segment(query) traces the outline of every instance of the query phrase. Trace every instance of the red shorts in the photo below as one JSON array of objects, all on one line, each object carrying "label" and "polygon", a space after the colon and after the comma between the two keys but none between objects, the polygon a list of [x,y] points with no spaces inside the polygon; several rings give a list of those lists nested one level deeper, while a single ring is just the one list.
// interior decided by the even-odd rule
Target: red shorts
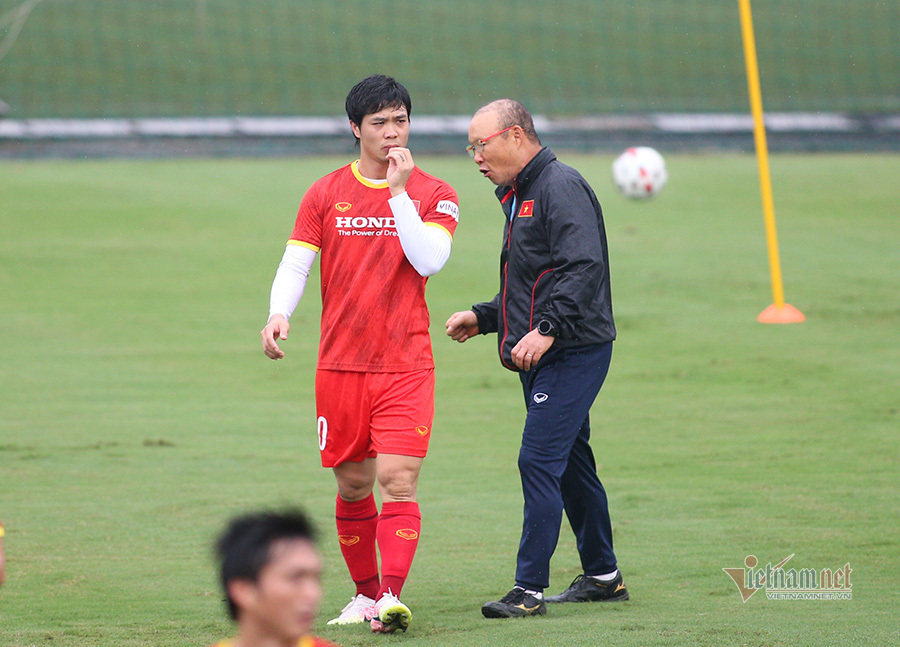
[{"label": "red shorts", "polygon": [[434,415],[434,368],[402,373],[370,373],[319,369],[316,374],[317,431],[323,467],[333,467],[346,462],[358,462],[382,453],[424,457],[427,452]]}]

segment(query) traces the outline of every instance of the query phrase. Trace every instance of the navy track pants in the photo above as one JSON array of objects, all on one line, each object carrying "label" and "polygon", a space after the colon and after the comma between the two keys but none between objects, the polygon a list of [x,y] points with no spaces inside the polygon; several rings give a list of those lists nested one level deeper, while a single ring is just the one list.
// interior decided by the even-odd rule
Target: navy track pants
[{"label": "navy track pants", "polygon": [[607,375],[612,353],[612,341],[601,344],[561,350],[551,363],[520,373],[527,407],[527,415],[518,462],[524,497],[524,514],[523,529],[517,560],[516,584],[527,589],[541,591],[549,586],[550,561],[557,545],[564,509],[574,531],[583,570],[588,575],[604,574],[617,569],[606,493],[597,475],[595,461],[589,442],[590,434],[589,411]]}]

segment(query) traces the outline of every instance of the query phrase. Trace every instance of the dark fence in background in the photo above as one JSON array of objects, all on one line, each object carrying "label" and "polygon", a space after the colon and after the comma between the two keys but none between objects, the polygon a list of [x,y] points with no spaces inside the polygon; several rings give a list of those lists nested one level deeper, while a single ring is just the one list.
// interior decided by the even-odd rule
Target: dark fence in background
[{"label": "dark fence in background", "polygon": [[[410,89],[416,115],[469,115],[487,100],[507,95],[522,100],[534,113],[558,119],[667,113],[747,114],[748,106],[737,0],[656,0],[639,3],[598,0],[389,0],[308,2],[289,0],[0,0],[0,99],[7,104],[7,120],[310,116],[340,116],[347,90],[357,80],[374,72],[394,75]],[[900,113],[900,3],[896,0],[754,0],[753,9],[765,107],[768,113],[834,113],[860,120],[862,131],[878,134],[884,117]],[[712,128],[714,138],[729,130]]]}]

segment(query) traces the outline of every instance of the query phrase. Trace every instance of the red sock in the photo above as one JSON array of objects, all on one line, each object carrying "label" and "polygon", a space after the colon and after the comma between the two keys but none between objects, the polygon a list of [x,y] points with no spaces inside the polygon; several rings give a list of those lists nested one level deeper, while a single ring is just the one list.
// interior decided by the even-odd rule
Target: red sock
[{"label": "red sock", "polygon": [[339,495],[336,500],[336,522],[341,551],[351,576],[357,588],[357,594],[362,594],[375,599],[379,589],[379,577],[376,550],[376,532],[379,516],[374,497],[371,493],[366,499],[353,502],[344,501]]},{"label": "red sock", "polygon": [[378,545],[382,561],[382,580],[377,599],[389,590],[398,597],[408,576],[417,546],[421,527],[421,518],[418,504],[414,502],[387,502],[382,505],[382,510],[376,532]]}]

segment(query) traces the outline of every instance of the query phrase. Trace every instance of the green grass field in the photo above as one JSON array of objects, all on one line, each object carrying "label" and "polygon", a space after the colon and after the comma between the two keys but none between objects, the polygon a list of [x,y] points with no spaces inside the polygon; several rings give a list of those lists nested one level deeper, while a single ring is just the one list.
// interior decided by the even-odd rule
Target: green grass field
[{"label": "green grass field", "polygon": [[[775,156],[772,167],[787,300],[807,315],[805,324],[759,325],[755,316],[772,302],[755,161],[750,155],[669,156],[670,184],[656,201],[632,204],[615,193],[609,180],[610,157],[562,155],[593,183],[606,210],[618,335],[610,376],[594,408],[594,446],[601,478],[609,491],[619,559],[633,598],[625,604],[553,607],[543,619],[485,621],[478,607],[510,589],[522,515],[516,458],[524,407],[516,378],[499,366],[492,337],[457,345],[442,335],[447,315],[495,294],[501,222],[490,188],[465,159],[419,159],[421,167],[454,183],[461,197],[462,218],[449,265],[428,284],[439,385],[435,434],[420,486],[424,534],[404,597],[415,613],[407,635],[373,636],[361,628],[328,628],[324,624],[352,595],[332,525],[334,478],[318,466],[312,385],[318,324],[318,290],[310,289],[294,318],[285,360],[274,364],[261,353],[258,334],[267,312],[268,289],[301,196],[311,181],[347,160],[0,162],[0,514],[7,528],[8,581],[0,590],[0,646],[204,646],[230,634],[208,546],[228,516],[250,509],[299,502],[319,525],[327,568],[319,633],[345,646],[405,643],[419,647],[508,646],[888,645],[898,642],[898,420],[900,373],[900,228],[898,220],[900,157],[877,155]],[[747,554],[773,564],[793,553],[795,568],[853,568],[850,601],[774,601],[759,593],[744,604],[722,567],[741,567]],[[551,574],[554,593],[580,572],[570,530],[564,526]]]}]

